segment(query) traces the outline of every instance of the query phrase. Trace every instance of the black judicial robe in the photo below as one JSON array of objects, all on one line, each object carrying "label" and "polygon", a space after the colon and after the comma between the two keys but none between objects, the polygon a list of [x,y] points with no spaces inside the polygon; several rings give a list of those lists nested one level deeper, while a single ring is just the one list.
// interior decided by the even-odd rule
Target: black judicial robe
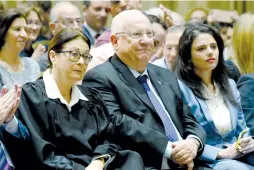
[{"label": "black judicial robe", "polygon": [[[51,169],[84,170],[87,165],[89,165],[92,159],[97,156],[108,154],[113,157],[108,161],[111,162],[108,166],[112,169],[117,169],[115,166],[121,167],[118,169],[129,169],[132,165],[138,169],[143,169],[142,162],[137,154],[130,151],[124,151],[124,158],[126,165],[120,165],[123,161],[114,162],[121,154],[119,154],[120,147],[105,140],[107,136],[107,129],[109,125],[108,112],[102,99],[96,90],[89,89],[79,86],[80,91],[87,97],[89,101],[78,100],[80,101],[73,106],[71,112],[69,112],[66,106],[61,103],[59,99],[49,99],[46,94],[43,78],[31,83],[28,83],[23,86],[20,105],[16,114],[28,129],[31,136],[31,140],[21,146],[23,149],[23,153],[18,153],[10,148],[13,161],[18,169],[34,169],[38,170]],[[126,161],[128,156],[129,156],[135,159],[129,159],[130,163]],[[136,164],[132,161],[139,162]]]}]

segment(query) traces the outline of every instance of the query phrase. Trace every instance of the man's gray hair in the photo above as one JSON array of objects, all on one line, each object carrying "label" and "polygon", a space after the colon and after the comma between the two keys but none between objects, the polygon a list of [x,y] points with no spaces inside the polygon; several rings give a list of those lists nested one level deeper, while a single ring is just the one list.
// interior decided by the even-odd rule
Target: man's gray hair
[{"label": "man's gray hair", "polygon": [[60,2],[56,3],[52,9],[51,8],[50,15],[50,21],[52,22],[56,22],[58,19],[59,15],[64,15],[59,12],[59,10],[66,8],[64,7],[69,7],[71,6],[75,8],[79,11],[77,7],[73,4],[70,2],[64,1],[66,2]]},{"label": "man's gray hair", "polygon": [[123,32],[127,26],[131,26],[128,21],[135,19],[135,16],[138,17],[140,16],[140,14],[147,18],[141,11],[137,10],[128,10],[124,11],[115,16],[112,21],[111,28],[111,35],[113,35],[120,32]]}]

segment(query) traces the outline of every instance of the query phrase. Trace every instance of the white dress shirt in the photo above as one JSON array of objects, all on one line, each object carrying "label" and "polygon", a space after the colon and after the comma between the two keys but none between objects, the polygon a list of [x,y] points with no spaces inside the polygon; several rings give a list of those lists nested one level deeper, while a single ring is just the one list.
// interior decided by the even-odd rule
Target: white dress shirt
[{"label": "white dress shirt", "polygon": [[80,100],[88,101],[88,100],[80,91],[76,84],[73,85],[72,88],[71,100],[70,103],[67,102],[61,94],[57,85],[52,75],[51,74],[49,69],[43,73],[43,79],[45,84],[45,88],[47,96],[51,99],[60,99],[61,103],[66,105],[69,111],[71,111],[72,106],[74,106]]},{"label": "white dress shirt", "polygon": [[222,136],[232,130],[232,127],[230,114],[229,109],[228,109],[223,97],[217,85],[215,83],[215,93],[213,93],[203,84],[204,89],[203,91],[204,97],[208,100],[205,100],[210,113],[216,127],[221,134]]}]

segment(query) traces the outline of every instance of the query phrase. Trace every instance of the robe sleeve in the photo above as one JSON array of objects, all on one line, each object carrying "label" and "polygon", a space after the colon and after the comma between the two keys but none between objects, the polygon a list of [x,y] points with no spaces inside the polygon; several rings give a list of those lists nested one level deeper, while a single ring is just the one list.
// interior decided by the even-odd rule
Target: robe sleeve
[{"label": "robe sleeve", "polygon": [[35,160],[39,161],[39,166],[44,166],[45,169],[74,170],[84,170],[85,168],[84,166],[74,161],[67,158],[66,156],[58,154],[56,146],[47,139],[51,139],[50,126],[49,119],[47,114],[46,103],[49,102],[47,97],[45,93],[39,85],[35,83],[28,83],[23,86],[21,98],[21,102],[18,110],[18,114],[20,119],[27,127],[30,133],[31,137],[31,146],[27,146],[28,150],[31,151],[31,158],[35,155]]},{"label": "robe sleeve", "polygon": [[88,109],[88,110],[92,111],[96,120],[97,120],[97,124],[98,136],[99,136],[98,140],[98,144],[96,147],[95,146],[93,159],[100,158],[98,157],[103,157],[108,161],[117,154],[117,152],[121,150],[121,147],[118,145],[108,141],[108,139],[110,139],[111,134],[110,136],[109,130],[112,126],[110,121],[109,120],[109,115],[107,107],[101,96],[97,90],[92,88],[87,89],[80,86],[81,91],[83,92],[88,99],[90,104],[89,103],[90,107]]}]

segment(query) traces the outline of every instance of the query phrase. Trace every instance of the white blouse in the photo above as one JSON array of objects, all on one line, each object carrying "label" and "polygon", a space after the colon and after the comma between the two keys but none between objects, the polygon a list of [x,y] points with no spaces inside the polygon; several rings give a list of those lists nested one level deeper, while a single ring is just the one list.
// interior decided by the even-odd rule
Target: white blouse
[{"label": "white blouse", "polygon": [[215,93],[211,92],[206,85],[203,84],[204,89],[203,93],[206,100],[205,100],[210,113],[216,127],[222,136],[232,130],[232,127],[230,113],[228,108],[220,91],[220,90],[216,84],[215,85]]}]

